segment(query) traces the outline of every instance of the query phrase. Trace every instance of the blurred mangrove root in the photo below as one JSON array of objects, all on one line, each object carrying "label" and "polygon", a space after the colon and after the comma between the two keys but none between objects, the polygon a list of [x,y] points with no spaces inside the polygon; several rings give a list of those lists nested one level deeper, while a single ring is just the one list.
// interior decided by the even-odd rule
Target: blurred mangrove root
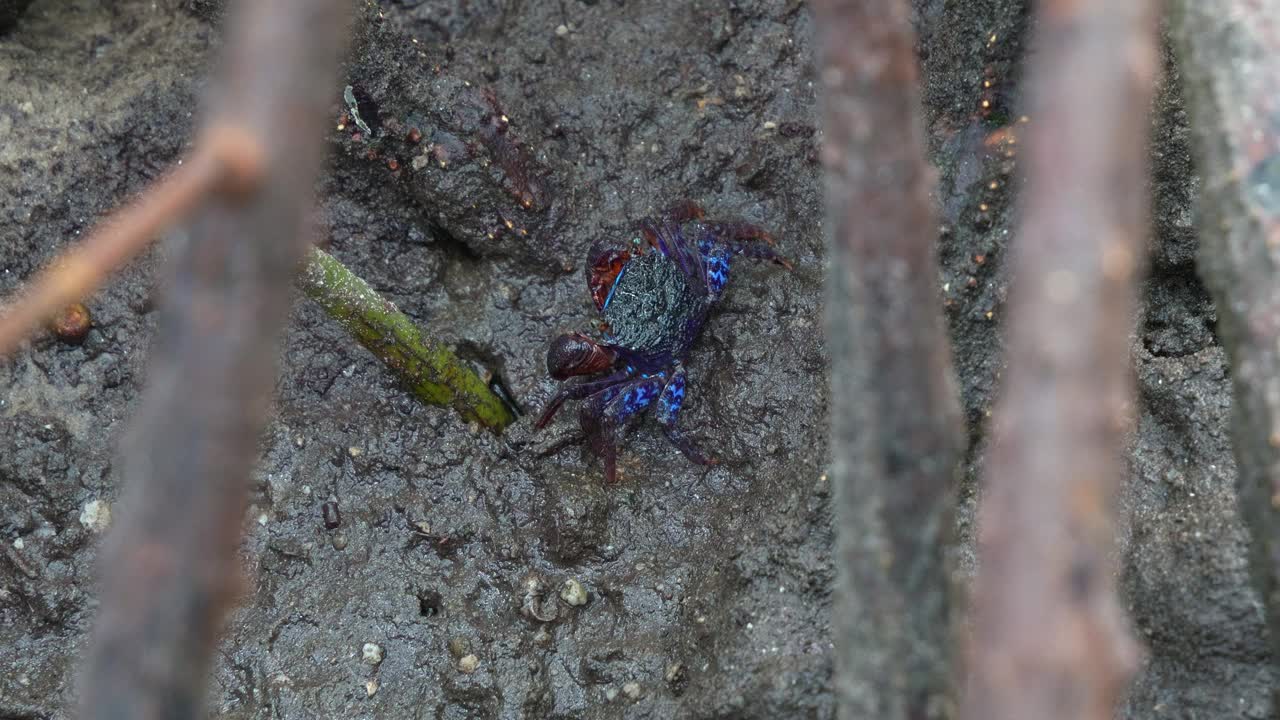
[{"label": "blurred mangrove root", "polygon": [[914,40],[905,0],[813,0],[818,30],[817,66],[822,83],[828,250],[832,263],[828,278],[828,339],[831,358],[832,470],[838,520],[836,554],[837,580],[832,625],[838,660],[835,685],[841,718],[925,719],[945,717],[951,704],[950,648],[953,643],[949,573],[942,549],[951,529],[954,481],[961,441],[960,413],[938,291],[935,247],[937,228],[929,188],[932,178],[925,159]]},{"label": "blurred mangrove root", "polygon": [[981,513],[978,574],[974,591],[969,683],[961,712],[965,720],[1110,720],[1141,655],[1120,606],[1115,583],[1113,503],[1124,472],[1125,406],[1132,401],[1130,343],[1135,281],[1143,263],[1148,202],[1146,168],[1150,102],[1157,68],[1155,7],[1151,0],[1041,0],[1038,48],[1027,84],[1033,92],[1023,217],[1017,236],[1007,332],[1008,369],[1001,399],[996,408],[986,490]]},{"label": "blurred mangrove root", "polygon": [[385,364],[398,374],[418,399],[427,404],[454,407],[467,421],[475,421],[492,430],[501,430],[515,419],[506,404],[491,391],[485,382],[469,368],[447,347],[422,333],[412,320],[326,252],[313,248],[308,254],[305,267],[297,281],[303,291]]},{"label": "blurred mangrove root", "polygon": [[1234,441],[1242,515],[1253,538],[1253,575],[1267,609],[1272,641],[1280,655],[1280,123],[1280,0],[1205,4],[1176,0],[1170,29],[1178,52],[1204,191],[1201,197],[1200,272],[1214,294],[1220,320],[1218,325],[1231,361],[1234,386]]},{"label": "blurred mangrove root", "polygon": [[190,238],[173,251],[171,287],[162,306],[146,391],[122,453],[123,513],[102,554],[102,605],[88,652],[81,707],[83,718],[152,720],[200,717],[213,644],[239,584],[238,550],[248,481],[274,383],[275,340],[287,317],[291,280],[307,246],[304,220],[322,157],[325,117],[348,24],[349,0],[242,0],[232,5],[223,65],[206,98],[206,128],[241,127],[253,141],[256,181],[205,203],[192,220]]}]

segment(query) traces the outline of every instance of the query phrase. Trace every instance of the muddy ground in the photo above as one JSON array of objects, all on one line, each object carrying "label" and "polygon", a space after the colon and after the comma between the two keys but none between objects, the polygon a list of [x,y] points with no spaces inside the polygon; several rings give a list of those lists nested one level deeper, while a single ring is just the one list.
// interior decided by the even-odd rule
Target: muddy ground
[{"label": "muddy ground", "polygon": [[[536,435],[528,415],[500,439],[466,428],[450,411],[417,405],[373,358],[307,301],[297,303],[283,346],[274,416],[263,438],[242,553],[249,583],[220,651],[210,691],[213,708],[226,717],[616,718],[829,718],[831,542],[821,327],[823,261],[811,18],[800,0],[424,0],[385,0],[334,95],[333,164],[320,184],[319,223],[332,251],[417,320],[502,379],[524,411],[534,414],[555,389],[543,366],[548,338],[594,323],[580,268],[589,246],[684,196],[724,218],[745,218],[774,230],[797,270],[741,263],[691,362],[686,427],[725,462],[709,470],[689,464],[648,422],[631,432],[622,456],[620,486],[602,487],[600,464],[578,445],[573,411]],[[1195,274],[1194,174],[1173,66],[1161,90],[1153,149],[1155,192],[1151,271],[1133,345],[1139,386],[1130,477],[1124,492],[1123,591],[1150,654],[1121,715],[1132,718],[1272,718],[1275,678],[1258,599],[1248,584],[1245,535],[1236,514],[1228,430],[1229,386],[1212,304]],[[79,347],[42,336],[0,369],[0,719],[67,717],[74,705],[75,671],[94,612],[95,548],[120,490],[112,458],[142,384],[164,249],[135,262],[89,304],[96,327]],[[95,220],[177,160],[189,141],[200,89],[219,44],[216,1],[36,0],[0,41],[0,291],[6,293]],[[1019,123],[1017,62],[1026,51],[1027,11],[1018,0],[916,0],[928,125],[940,176],[942,285],[970,431],[955,560],[968,574],[986,419],[996,376],[1017,163],[983,142],[998,128]],[[492,148],[466,149],[468,87],[492,86],[527,159],[517,166],[479,162]],[[367,137],[337,129],[344,85],[353,84],[381,124]],[[573,606],[558,597],[566,580],[580,582],[588,601]],[[342,525],[326,530],[320,508],[336,501]],[[409,125],[430,131],[423,147],[401,142]],[[535,191],[531,208],[506,209],[523,188]],[[426,149],[459,149],[446,169]],[[377,644],[380,663],[363,657],[366,643]]]}]

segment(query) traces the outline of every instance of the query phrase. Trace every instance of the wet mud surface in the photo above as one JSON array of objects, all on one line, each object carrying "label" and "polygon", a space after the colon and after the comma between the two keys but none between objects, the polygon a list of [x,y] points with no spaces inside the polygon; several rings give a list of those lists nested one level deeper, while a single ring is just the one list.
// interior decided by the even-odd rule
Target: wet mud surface
[{"label": "wet mud surface", "polygon": [[[220,649],[209,699],[227,717],[832,718],[827,616],[831,581],[822,306],[821,190],[808,8],[796,0],[514,1],[387,1],[367,11],[345,79],[335,81],[330,168],[319,184],[318,226],[328,249],[414,318],[503,382],[526,415],[500,438],[467,427],[448,410],[421,406],[315,306],[299,299],[282,346],[277,394],[245,522],[245,590]],[[1168,75],[1160,97],[1153,152],[1152,266],[1133,344],[1138,385],[1130,479],[1124,492],[1123,591],[1151,655],[1122,712],[1125,718],[1272,717],[1274,674],[1258,600],[1248,583],[1246,538],[1235,509],[1225,357],[1214,333],[1215,311],[1195,273],[1194,176],[1175,73]],[[130,266],[88,305],[96,327],[79,346],[42,336],[0,369],[0,718],[66,717],[74,707],[75,671],[94,612],[95,549],[119,492],[114,453],[144,379],[164,247]],[[35,1],[0,44],[0,286],[5,294],[96,219],[176,161],[188,143],[201,86],[218,47],[217,2]],[[540,434],[531,422],[556,387],[543,367],[549,339],[599,322],[581,275],[588,249],[684,197],[702,203],[714,218],[749,220],[774,232],[795,271],[741,260],[691,359],[683,425],[723,463],[709,469],[690,464],[649,421],[631,431],[620,454],[620,485],[603,487],[601,465],[581,444],[573,407]],[[1001,362],[998,352],[1017,179],[1017,61],[1026,50],[1026,7],[1012,0],[916,1],[931,147],[940,170],[942,285],[970,433],[955,559],[968,574],[986,420]]]}]

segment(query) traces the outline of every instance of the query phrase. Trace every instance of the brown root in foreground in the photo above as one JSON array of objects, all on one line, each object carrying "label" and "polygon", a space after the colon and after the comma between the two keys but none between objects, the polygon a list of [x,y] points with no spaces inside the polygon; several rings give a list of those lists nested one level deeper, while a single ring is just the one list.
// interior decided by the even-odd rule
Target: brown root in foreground
[{"label": "brown root in foreground", "polygon": [[980,521],[979,570],[974,592],[970,679],[961,715],[968,720],[1109,720],[1137,664],[1140,651],[1129,631],[1115,585],[1113,500],[1124,473],[1125,406],[1132,398],[1130,339],[1136,277],[1143,263],[1147,211],[1146,174],[1148,117],[1157,65],[1155,7],[1149,0],[1043,0],[1039,7],[1039,44],[1029,79],[1034,96],[1026,164],[1028,174],[1009,305],[1006,381],[996,411],[986,490]]},{"label": "brown root in foreground", "polygon": [[836,554],[837,577],[832,626],[837,655],[835,686],[841,718],[919,719],[945,717],[951,705],[951,627],[950,581],[942,549],[950,530],[955,472],[961,440],[960,413],[939,297],[935,253],[937,226],[929,193],[931,177],[925,158],[914,39],[905,1],[893,0],[814,0],[818,32],[818,70],[823,86],[828,248],[832,264],[828,278],[828,338],[831,361],[832,472],[838,520]]},{"label": "brown root in foreground", "polygon": [[275,341],[288,313],[292,277],[307,245],[304,221],[322,154],[324,110],[330,99],[347,25],[348,0],[244,0],[233,7],[222,73],[214,84],[204,125],[213,128],[244,128],[262,150],[259,181],[232,196],[208,203],[192,221],[188,239],[172,253],[173,272],[152,357],[148,384],[124,452],[122,518],[104,551],[102,604],[89,653],[82,696],[82,717],[144,720],[200,716],[211,652],[239,578],[237,555],[247,485],[274,380]]},{"label": "brown root in foreground", "polygon": [[1170,28],[1178,53],[1203,184],[1200,271],[1214,295],[1219,316],[1219,328],[1231,361],[1234,386],[1234,450],[1237,460],[1241,509],[1253,543],[1253,576],[1266,606],[1273,645],[1280,653],[1280,123],[1280,1],[1207,4],[1176,0]]}]

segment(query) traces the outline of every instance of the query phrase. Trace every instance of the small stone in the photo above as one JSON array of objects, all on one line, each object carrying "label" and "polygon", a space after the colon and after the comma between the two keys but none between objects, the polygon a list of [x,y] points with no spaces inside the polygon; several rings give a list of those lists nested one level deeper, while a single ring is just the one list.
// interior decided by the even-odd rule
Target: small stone
[{"label": "small stone", "polygon": [[560,24],[555,30],[556,35],[560,37],[568,36],[570,29],[564,24]]},{"label": "small stone", "polygon": [[81,303],[74,303],[60,310],[50,322],[49,326],[53,333],[62,341],[71,344],[78,344],[82,342],[92,328],[92,318],[87,308]]},{"label": "small stone", "polygon": [[107,529],[111,521],[110,505],[104,501],[95,499],[85,504],[79,517],[79,522],[88,529],[96,533],[100,533]]},{"label": "small stone", "polygon": [[352,446],[348,448],[348,453],[350,457],[354,458],[358,458],[363,454],[363,450],[361,448]]},{"label": "small stone", "polygon": [[449,651],[452,656],[459,659],[466,655],[470,654],[471,646],[468,639],[462,636],[458,636],[450,639],[447,646]]},{"label": "small stone", "polygon": [[333,535],[331,542],[333,548],[340,551],[345,549],[348,544],[347,536],[343,533],[337,533]]},{"label": "small stone", "polygon": [[19,537],[13,541],[13,547],[18,550],[22,550],[25,546],[25,542],[23,538]]},{"label": "small stone", "polygon": [[479,659],[475,654],[468,654],[459,659],[457,666],[459,671],[467,675],[474,673],[478,667]]},{"label": "small stone", "polygon": [[617,688],[611,686],[607,688],[605,692],[605,696],[607,701],[612,702],[617,699],[619,693]]},{"label": "small stone", "polygon": [[369,642],[362,645],[362,661],[367,664],[372,665],[379,665],[383,660],[383,650],[381,646],[375,643]]},{"label": "small stone", "polygon": [[378,692],[380,685],[377,679],[370,678],[365,684],[366,695],[370,697]]},{"label": "small stone", "polygon": [[632,701],[638,700],[641,696],[641,687],[638,682],[626,682],[622,688],[622,692]]},{"label": "small stone", "polygon": [[572,606],[581,606],[587,603],[588,594],[584,587],[575,579],[571,578],[565,581],[560,592],[561,598],[567,603]]},{"label": "small stone", "polygon": [[342,523],[341,513],[337,502],[331,500],[322,504],[322,519],[325,529],[332,530],[338,528]]}]

